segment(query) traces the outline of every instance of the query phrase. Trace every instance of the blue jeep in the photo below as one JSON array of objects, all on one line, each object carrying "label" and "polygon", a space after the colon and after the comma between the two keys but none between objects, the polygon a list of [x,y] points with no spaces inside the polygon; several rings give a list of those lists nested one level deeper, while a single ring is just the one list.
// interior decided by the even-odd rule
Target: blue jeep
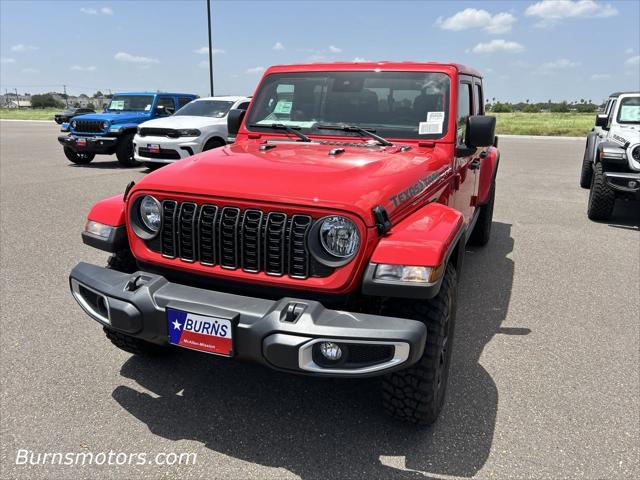
[{"label": "blue jeep", "polygon": [[125,167],[137,166],[138,162],[134,159],[133,150],[133,138],[136,132],[138,124],[151,119],[170,115],[183,106],[198,97],[196,95],[180,93],[164,93],[136,92],[115,94],[103,113],[87,114],[72,118],[69,122],[62,125],[62,131],[70,134],[58,136],[59,143],[63,145],[66,157],[75,164],[87,164],[93,160],[96,154],[116,154],[119,163]]}]

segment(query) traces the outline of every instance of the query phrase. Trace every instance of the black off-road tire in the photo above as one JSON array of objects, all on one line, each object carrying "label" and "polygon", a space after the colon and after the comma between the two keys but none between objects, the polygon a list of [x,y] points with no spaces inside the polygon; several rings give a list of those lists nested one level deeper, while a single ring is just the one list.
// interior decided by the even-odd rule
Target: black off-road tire
[{"label": "black off-road tire", "polygon": [[95,158],[95,154],[91,153],[78,153],[68,147],[63,148],[65,155],[72,163],[80,165],[84,165],[88,164]]},{"label": "black off-road tire", "polygon": [[483,246],[489,242],[490,238],[494,205],[495,193],[495,179],[491,186],[488,200],[484,205],[480,206],[480,212],[478,218],[469,238],[470,245]]},{"label": "black off-road tire", "polygon": [[129,133],[120,138],[116,147],[116,156],[121,166],[129,168],[130,167],[134,167],[139,165],[139,163],[134,157],[134,152],[133,141],[134,135],[133,133]]},{"label": "black off-road tire", "polygon": [[391,415],[404,421],[422,425],[431,425],[437,418],[444,403],[450,363],[455,323],[457,288],[458,283],[456,269],[448,264],[439,294],[431,300],[398,301],[386,314],[419,320],[425,323],[428,331],[424,354],[417,363],[406,369],[388,374],[382,379],[382,400],[386,411]]},{"label": "black off-road tire", "polygon": [[108,339],[118,348],[132,354],[146,356],[157,356],[164,355],[170,352],[170,348],[154,344],[104,327],[103,329]]},{"label": "black off-road tire", "polygon": [[608,220],[612,214],[615,202],[615,193],[606,182],[603,171],[602,163],[599,162],[594,165],[594,169],[588,203],[588,218],[592,220],[601,221]]},{"label": "black off-road tire", "polygon": [[580,178],[580,185],[582,188],[589,189],[591,184],[593,173],[594,148],[596,136],[598,136],[594,134],[589,134],[587,138],[582,164]]},{"label": "black off-road tire", "polygon": [[217,139],[209,139],[205,144],[202,150],[203,151],[205,151],[213,149],[220,147],[224,145],[224,143]]}]

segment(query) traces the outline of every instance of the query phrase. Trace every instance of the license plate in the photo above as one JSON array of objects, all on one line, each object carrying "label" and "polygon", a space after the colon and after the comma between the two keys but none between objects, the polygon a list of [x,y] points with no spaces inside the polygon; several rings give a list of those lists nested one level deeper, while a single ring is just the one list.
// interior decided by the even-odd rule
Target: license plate
[{"label": "license plate", "polygon": [[160,146],[158,145],[149,145],[148,143],[147,148],[150,153],[160,153]]},{"label": "license plate", "polygon": [[232,321],[225,319],[197,314],[170,308],[166,308],[170,343],[186,348],[229,357],[233,355],[233,336]]},{"label": "license plate", "polygon": [[76,145],[78,146],[85,147],[87,143],[86,139],[76,139]]}]

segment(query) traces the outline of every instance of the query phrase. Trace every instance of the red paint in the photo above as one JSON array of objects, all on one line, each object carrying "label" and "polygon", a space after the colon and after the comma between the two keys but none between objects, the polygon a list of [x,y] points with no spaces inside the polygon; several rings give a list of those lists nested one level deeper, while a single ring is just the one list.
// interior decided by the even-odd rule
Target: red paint
[{"label": "red paint", "polygon": [[443,262],[447,251],[451,245],[463,223],[463,216],[459,211],[438,203],[430,203],[415,212],[399,224],[393,227],[388,235],[380,240],[371,258],[371,262],[378,263],[419,266],[436,266]]},{"label": "red paint", "polygon": [[124,212],[125,205],[123,201],[123,194],[119,194],[102,200],[96,203],[89,212],[87,219],[111,226],[120,226],[125,224]]}]

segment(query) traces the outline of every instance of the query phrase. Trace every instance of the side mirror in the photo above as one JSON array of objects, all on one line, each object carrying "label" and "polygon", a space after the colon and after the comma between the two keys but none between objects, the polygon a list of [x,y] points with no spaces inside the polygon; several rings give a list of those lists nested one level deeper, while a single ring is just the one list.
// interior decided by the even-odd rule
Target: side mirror
[{"label": "side mirror", "polygon": [[495,139],[496,118],[495,116],[469,116],[467,122],[465,143],[469,148],[493,146]]},{"label": "side mirror", "polygon": [[247,110],[239,109],[231,109],[228,114],[227,119],[228,135],[233,136],[237,135]]},{"label": "side mirror", "polygon": [[596,117],[595,126],[598,127],[606,128],[608,124],[608,115],[606,114],[597,114]]}]

